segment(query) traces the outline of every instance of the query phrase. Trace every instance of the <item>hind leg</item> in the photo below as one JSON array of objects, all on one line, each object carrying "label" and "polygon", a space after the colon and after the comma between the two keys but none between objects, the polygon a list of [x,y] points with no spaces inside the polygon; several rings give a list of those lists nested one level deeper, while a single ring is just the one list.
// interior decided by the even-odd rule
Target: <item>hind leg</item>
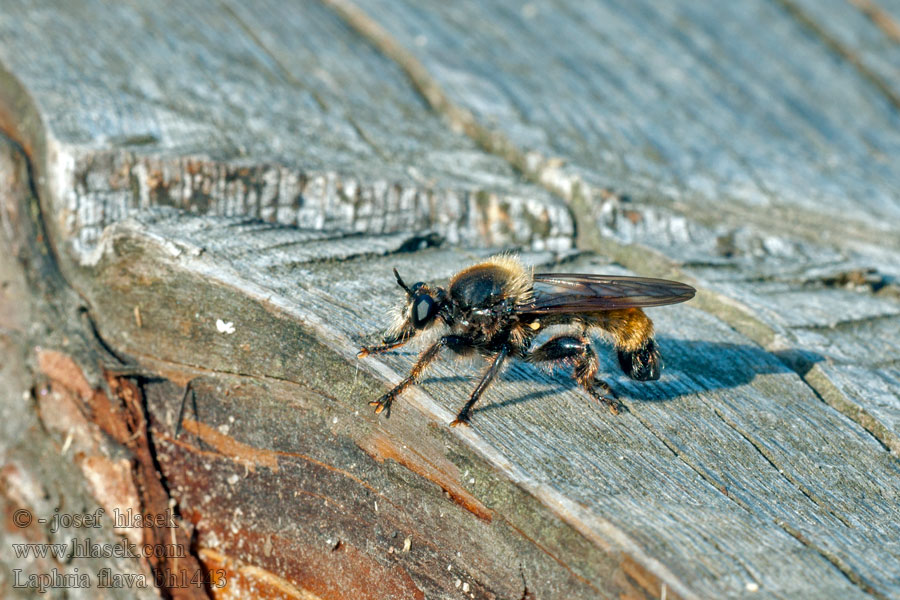
[{"label": "hind leg", "polygon": [[582,336],[568,335],[563,335],[551,339],[530,353],[527,360],[532,363],[555,361],[565,361],[573,364],[573,376],[582,388],[586,390],[594,399],[607,405],[613,414],[618,414],[621,408],[612,391],[606,383],[596,378],[599,365],[598,359],[588,339]]}]

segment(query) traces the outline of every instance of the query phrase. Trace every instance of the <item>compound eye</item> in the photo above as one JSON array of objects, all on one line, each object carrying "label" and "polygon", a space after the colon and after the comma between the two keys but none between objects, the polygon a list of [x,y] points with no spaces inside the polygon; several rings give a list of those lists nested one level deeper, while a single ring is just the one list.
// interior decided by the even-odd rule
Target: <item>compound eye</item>
[{"label": "compound eye", "polygon": [[437,305],[430,296],[424,294],[416,297],[413,303],[411,316],[413,326],[417,329],[421,329],[427,325],[433,318],[437,309]]}]

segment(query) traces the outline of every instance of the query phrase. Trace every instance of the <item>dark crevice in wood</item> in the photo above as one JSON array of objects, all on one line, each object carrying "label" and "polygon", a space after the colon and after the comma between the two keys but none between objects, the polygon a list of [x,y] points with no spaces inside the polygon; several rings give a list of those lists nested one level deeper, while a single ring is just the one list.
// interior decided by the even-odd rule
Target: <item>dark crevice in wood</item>
[{"label": "dark crevice in wood", "polygon": [[[165,508],[158,503],[151,508],[158,514],[164,514],[165,510],[172,510],[180,519],[181,515],[159,461],[156,443],[150,429],[149,414],[145,392],[142,386],[136,384],[134,388],[139,396],[139,401],[131,410],[140,411],[141,430],[134,433],[142,443],[143,448],[140,455],[146,457],[140,462],[145,500],[142,504],[147,511],[149,501],[153,495],[149,489],[158,486],[166,503]],[[183,532],[179,541],[188,551],[188,558],[193,560],[194,564],[188,567],[196,572],[204,567],[193,542],[193,529],[189,532]],[[185,588],[176,585],[174,589],[166,588],[161,591],[173,598],[191,595]],[[162,565],[155,568],[162,573],[178,573],[178,560],[174,561],[174,565],[169,565],[169,560],[164,560]],[[203,589],[206,597],[212,598],[213,594],[207,578],[203,578]],[[156,544],[164,544],[168,541],[157,537]],[[189,521],[182,518],[182,526]]]},{"label": "dark crevice in wood", "polygon": [[445,241],[443,237],[436,233],[431,233],[417,234],[412,236],[406,240],[396,249],[386,255],[400,254],[420,251],[429,248],[436,248],[441,246]]},{"label": "dark crevice in wood", "polygon": [[837,568],[840,573],[849,581],[856,586],[863,592],[879,600],[888,600],[888,597],[876,590],[834,553],[828,551],[814,544],[800,532],[785,522],[779,520],[775,522],[787,533],[796,539],[806,547],[820,555]]},{"label": "dark crevice in wood", "polygon": [[[440,247],[444,242],[443,236],[434,232],[412,234],[395,248],[382,251],[360,251],[347,254],[341,257],[342,261],[362,260],[415,252],[429,248]],[[303,266],[334,262],[335,258],[328,256],[308,257],[302,260],[282,262],[269,267],[275,269],[287,269]],[[369,234],[355,232],[344,235],[342,239],[351,240],[355,238],[365,239]],[[297,242],[292,242],[283,245],[306,245],[326,240],[314,240],[316,241],[303,243]],[[259,252],[255,248],[253,252]]]},{"label": "dark crevice in wood", "polygon": [[131,368],[135,366],[133,362],[129,360],[116,351],[108,344],[100,333],[96,325],[96,322],[87,307],[80,307],[78,311],[83,320],[87,325],[87,329],[92,333],[94,341],[111,357],[118,363],[117,368]]},{"label": "dark crevice in wood", "polygon": [[[681,268],[708,268],[733,272],[732,280],[747,284],[766,283],[780,283],[789,284],[796,289],[808,289],[812,290],[833,289],[845,290],[868,295],[882,295],[890,293],[898,285],[891,276],[881,274],[874,268],[863,268],[841,271],[814,277],[804,277],[802,272],[783,269],[776,273],[770,273],[741,277],[740,272],[747,266],[734,262],[694,261],[680,262]],[[819,268],[832,264],[841,265],[840,260],[829,263],[821,263],[814,265]],[[801,269],[806,269],[809,265],[803,265]]]},{"label": "dark crevice in wood", "polygon": [[523,590],[522,594],[518,600],[534,600],[533,596],[530,593],[528,588],[527,581],[525,575],[524,567],[520,565],[520,574],[522,581],[523,586]]},{"label": "dark crevice in wood", "polygon": [[[11,194],[7,202],[19,202],[18,217],[13,225],[15,237],[9,240],[15,246],[14,253],[23,266],[27,284],[32,290],[32,297],[39,299],[35,309],[37,317],[50,334],[41,339],[37,330],[32,333],[29,345],[51,351],[57,345],[65,348],[65,356],[72,357],[72,365],[95,392],[85,405],[79,407],[86,419],[94,423],[112,439],[131,451],[135,475],[141,496],[141,507],[148,512],[163,514],[169,505],[167,489],[162,495],[153,487],[160,484],[158,465],[150,448],[148,425],[136,394],[140,395],[138,387],[124,379],[114,379],[103,372],[101,365],[111,357],[120,362],[122,358],[104,342],[88,313],[85,301],[67,281],[59,268],[58,256],[53,241],[47,234],[47,229],[30,159],[21,145],[1,134],[0,141],[6,151],[19,155],[19,163],[27,170],[27,197],[17,198]],[[165,598],[182,598],[195,597],[188,588],[169,589],[158,587]],[[167,560],[148,557],[152,569],[157,572],[157,562]],[[144,543],[168,545],[169,539],[148,540]],[[190,559],[182,559],[182,564],[190,567]],[[147,536],[156,529],[144,530]],[[4,211],[5,221],[10,216]],[[187,540],[181,540],[187,548]],[[195,571],[200,568],[197,561]]]},{"label": "dark crevice in wood", "polygon": [[[885,598],[868,584],[848,565],[832,553],[811,541],[800,532],[781,519],[776,518],[772,520],[787,533],[815,552],[822,556],[838,569],[848,580],[865,592],[881,600]],[[757,443],[734,423],[722,415],[718,409],[714,409],[716,415],[728,426],[755,448],[758,453],[770,464],[773,469],[804,495],[808,499],[834,517],[847,527],[853,527],[847,520],[835,512],[823,502],[817,499],[801,484],[789,476],[785,470],[780,468],[771,456]]]},{"label": "dark crevice in wood", "polygon": [[337,399],[326,390],[315,388],[308,381],[299,379],[290,379],[269,374],[264,376],[257,374],[209,368],[191,364],[159,359],[160,358],[137,354],[133,355],[138,358],[149,359],[157,363],[170,365],[176,368],[188,370],[192,371],[198,374],[209,375],[224,375],[255,380],[270,380],[298,386],[298,387],[312,390],[331,401],[336,403]]},{"label": "dark crevice in wood", "polygon": [[[131,450],[134,462],[133,471],[143,513],[155,515],[165,515],[169,510],[180,517],[161,468],[147,415],[146,396],[141,386],[124,378],[110,378],[110,387],[114,393],[108,397],[109,405],[104,408],[113,413],[109,416],[117,422],[96,422],[110,437]],[[192,574],[201,572],[202,564],[191,542],[192,534],[183,530],[186,520],[181,520],[182,526],[170,531],[166,528],[144,528],[144,543],[156,548],[175,546],[187,550],[185,558],[149,557],[148,562],[155,575],[154,579],[163,597],[168,599],[210,597],[208,588],[203,590],[187,585],[180,585],[174,581],[186,581]],[[174,585],[170,587],[159,583],[171,581],[172,576]],[[112,403],[118,399],[118,407]]]},{"label": "dark crevice in wood", "polygon": [[812,369],[803,376],[803,380],[811,389],[821,401],[860,426],[889,453],[895,458],[900,459],[900,437],[888,428],[861,406],[851,401],[843,391],[839,389],[825,376],[818,370]]},{"label": "dark crevice in wood", "polygon": [[[0,131],[0,148],[7,146],[10,152],[19,154],[27,174],[28,196],[20,208],[25,212],[25,216],[20,215],[17,223],[8,223],[18,245],[14,252],[21,263],[29,286],[40,291],[42,298],[51,299],[67,287],[58,266],[59,262],[56,250],[48,237],[36,185],[32,158],[20,142]],[[4,210],[3,222],[9,222],[9,217]]]},{"label": "dark crevice in wood", "polygon": [[[588,587],[600,594],[600,590],[591,582],[583,576],[573,570],[571,566],[566,563],[538,541],[534,539],[506,518],[501,515],[498,517],[504,521],[525,540],[533,545],[561,566],[575,578]],[[524,572],[522,575],[524,582]]]},{"label": "dark crevice in wood", "polygon": [[271,59],[277,68],[278,74],[286,81],[310,94],[318,106],[323,112],[327,112],[329,108],[327,104],[321,96],[315,90],[307,88],[302,81],[298,80],[282,62],[278,57],[264,42],[257,34],[255,30],[250,26],[225,2],[219,2],[218,4],[221,9],[230,16],[239,27],[258,47],[263,53]]},{"label": "dark crevice in wood", "polygon": [[792,327],[794,329],[812,331],[831,331],[850,330],[859,325],[876,324],[888,321],[893,321],[900,318],[900,316],[896,315],[878,315],[853,319],[847,319],[841,320],[828,324],[819,324],[799,325]]},{"label": "dark crevice in wood", "polygon": [[733,421],[725,417],[718,408],[714,408],[714,412],[720,419],[724,423],[749,443],[766,461],[776,472],[797,489],[808,499],[820,508],[838,520],[844,525],[849,528],[853,527],[851,523],[844,517],[835,512],[826,502],[812,494],[809,489],[801,483],[793,478],[786,470],[777,464],[776,459],[767,451],[763,445],[756,440],[748,433],[742,429]]},{"label": "dark crevice in wood", "polygon": [[865,291],[872,294],[877,294],[898,285],[893,277],[880,273],[877,268],[868,267],[840,271],[810,279],[806,279],[800,282],[804,285],[820,285],[827,288],[846,289],[853,291]]},{"label": "dark crevice in wood", "polygon": [[[900,358],[892,359],[877,361],[870,363],[871,368],[879,369],[900,368]],[[834,364],[841,364],[839,361]]]},{"label": "dark crevice in wood", "polygon": [[900,97],[883,78],[867,67],[856,53],[830,34],[822,25],[799,6],[791,0],[772,0],[778,5],[801,25],[821,41],[823,45],[836,55],[851,64],[861,77],[872,85],[893,105],[894,109],[900,111]]},{"label": "dark crevice in wood", "polygon": [[[314,244],[346,239],[351,238],[355,235],[359,236],[364,234],[335,230],[332,234],[312,239],[291,240],[270,244],[265,247],[265,251],[269,251],[287,249],[297,247],[301,248],[310,244]],[[257,247],[248,247],[242,250],[236,250],[233,255],[236,257],[252,256],[260,251]],[[293,227],[288,225],[281,225],[277,227],[271,227],[272,230],[281,229],[293,229]],[[296,228],[298,231],[302,228]],[[322,230],[314,230],[318,232]]]},{"label": "dark crevice in wood", "polygon": [[[799,353],[790,351],[774,351],[773,354],[777,356],[788,368],[798,373],[804,379],[822,357],[819,357],[815,360],[811,360],[804,358],[803,353]],[[900,367],[900,359],[890,359],[870,362],[866,361],[855,361],[838,358],[828,357],[827,364],[834,366],[847,366],[856,367],[863,366],[875,370],[894,368]],[[824,326],[814,328],[825,331],[832,330],[829,327]],[[818,383],[814,384],[808,384],[815,389]]]},{"label": "dark crevice in wood", "polygon": [[[589,248],[602,252],[628,268],[656,277],[668,277],[689,281],[698,288],[699,293],[694,303],[695,307],[716,317],[764,348],[768,347],[776,333],[774,329],[746,310],[737,309],[733,302],[720,300],[718,293],[703,289],[683,271],[682,267],[658,251],[651,248],[628,246],[607,238],[601,238],[599,233],[587,226],[578,226],[583,222],[591,223],[591,212],[583,198],[577,198],[573,205],[576,226],[578,230],[586,232],[577,245],[581,248]],[[800,378],[822,402],[835,408],[846,417],[861,427],[886,450],[900,456],[900,442],[897,437],[861,407],[853,403],[825,378],[808,377],[813,365],[806,360],[796,360],[803,355],[801,350],[790,352],[780,351],[772,353],[784,366],[798,374]],[[897,318],[893,316],[878,316],[844,321],[835,326],[801,326],[794,329],[827,330],[850,328],[856,325]],[[841,397],[839,401],[834,398],[836,394]]]}]

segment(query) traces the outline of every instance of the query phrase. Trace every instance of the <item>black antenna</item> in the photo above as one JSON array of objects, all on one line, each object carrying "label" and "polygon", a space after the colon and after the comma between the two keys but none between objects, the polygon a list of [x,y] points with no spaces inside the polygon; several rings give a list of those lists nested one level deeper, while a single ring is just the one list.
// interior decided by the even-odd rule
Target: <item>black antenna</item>
[{"label": "black antenna", "polygon": [[397,281],[401,288],[403,288],[410,297],[414,296],[411,291],[403,281],[397,269],[393,267],[393,272]]}]

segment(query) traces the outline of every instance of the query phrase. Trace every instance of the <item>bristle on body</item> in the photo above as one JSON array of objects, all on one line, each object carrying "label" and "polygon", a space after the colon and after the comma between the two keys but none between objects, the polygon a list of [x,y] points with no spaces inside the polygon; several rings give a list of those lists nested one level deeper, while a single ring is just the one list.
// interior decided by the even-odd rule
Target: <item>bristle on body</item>
[{"label": "bristle on body", "polygon": [[495,281],[502,281],[502,292],[505,297],[515,298],[518,304],[527,304],[533,298],[533,280],[532,273],[524,267],[516,255],[512,254],[502,254],[493,256],[482,262],[471,266],[458,272],[450,281],[450,288],[454,288],[459,282],[468,280],[487,277]]},{"label": "bristle on body", "polygon": [[526,303],[530,302],[533,296],[533,273],[523,265],[517,255],[513,254],[501,254],[490,257],[486,262],[496,266],[502,269],[508,273],[507,292],[509,296],[517,298],[520,303]]},{"label": "bristle on body", "polygon": [[597,327],[610,336],[617,350],[631,352],[641,349],[649,339],[653,337],[654,330],[652,322],[640,308],[617,309],[586,314],[581,318],[583,325],[587,328]]}]

